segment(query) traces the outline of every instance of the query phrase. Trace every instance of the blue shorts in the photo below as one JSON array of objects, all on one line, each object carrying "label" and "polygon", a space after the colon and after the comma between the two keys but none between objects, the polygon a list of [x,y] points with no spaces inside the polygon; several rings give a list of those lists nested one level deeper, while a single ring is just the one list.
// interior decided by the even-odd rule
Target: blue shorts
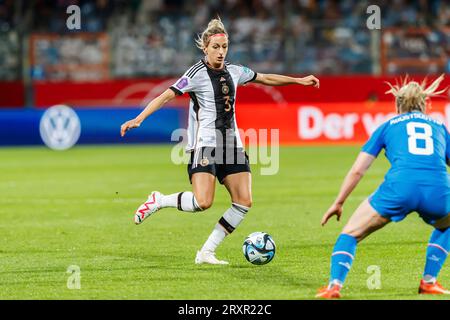
[{"label": "blue shorts", "polygon": [[447,216],[450,212],[450,187],[447,185],[441,185],[437,186],[431,185],[418,185],[414,183],[396,182],[389,182],[385,181],[379,187],[369,198],[369,202],[374,209],[382,216],[396,222],[403,220],[409,213],[416,211],[424,221],[429,224],[433,224],[438,220]]}]

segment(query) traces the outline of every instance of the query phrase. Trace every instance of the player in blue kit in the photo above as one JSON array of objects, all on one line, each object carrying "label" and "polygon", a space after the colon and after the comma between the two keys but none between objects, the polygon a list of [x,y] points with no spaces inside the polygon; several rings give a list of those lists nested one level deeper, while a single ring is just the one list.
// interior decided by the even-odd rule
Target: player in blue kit
[{"label": "player in blue kit", "polygon": [[367,236],[392,221],[397,222],[402,220],[411,212],[417,212],[426,223],[434,227],[427,248],[425,268],[419,288],[420,294],[450,294],[436,280],[450,249],[450,179],[445,165],[450,165],[450,134],[442,123],[433,119],[425,114],[429,97],[435,96],[447,90],[437,91],[439,85],[443,79],[443,74],[429,86],[412,81],[401,86],[392,86],[388,93],[395,95],[397,116],[381,125],[365,144],[343,183],[335,201],[323,216],[321,223],[325,225],[330,218],[335,215],[340,219],[345,201],[381,151],[385,148],[385,154],[391,164],[383,182],[374,193],[361,203],[343,229],[335,244],[331,258],[331,274],[329,284],[320,290],[316,297],[327,298],[341,298],[340,291],[353,262],[357,244]]}]

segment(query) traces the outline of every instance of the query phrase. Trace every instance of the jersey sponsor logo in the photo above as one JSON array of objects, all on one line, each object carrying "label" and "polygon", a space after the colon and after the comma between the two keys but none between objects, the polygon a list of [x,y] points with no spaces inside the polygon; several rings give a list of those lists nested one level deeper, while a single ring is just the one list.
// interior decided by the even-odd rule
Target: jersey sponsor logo
[{"label": "jersey sponsor logo", "polygon": [[227,80],[223,77],[221,77],[219,81],[222,82]]},{"label": "jersey sponsor logo", "polygon": [[40,134],[43,141],[49,148],[56,150],[65,150],[71,148],[78,141],[81,131],[80,121],[74,110],[65,105],[57,105],[48,109],[43,115],[40,121]]},{"label": "jersey sponsor logo", "polygon": [[181,90],[181,89],[185,88],[188,84],[188,78],[184,77],[182,78],[177,82],[176,87]]}]

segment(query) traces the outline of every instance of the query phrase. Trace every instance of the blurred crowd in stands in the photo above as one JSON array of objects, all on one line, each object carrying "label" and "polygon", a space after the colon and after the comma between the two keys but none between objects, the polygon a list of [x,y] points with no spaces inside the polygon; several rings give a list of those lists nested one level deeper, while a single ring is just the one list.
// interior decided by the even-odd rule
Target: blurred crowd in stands
[{"label": "blurred crowd in stands", "polygon": [[[450,2],[445,0],[389,0],[377,1],[353,0],[117,0],[0,0],[0,79],[21,77],[21,67],[28,56],[22,52],[30,49],[25,47],[22,40],[32,33],[56,33],[62,35],[58,38],[40,39],[31,46],[35,53],[32,63],[32,76],[36,79],[51,79],[55,76],[47,71],[46,65],[70,61],[74,63],[88,64],[104,56],[104,48],[99,41],[83,40],[73,43],[73,34],[83,32],[108,34],[110,54],[107,58],[111,77],[176,76],[183,72],[203,54],[195,47],[194,40],[212,18],[219,15],[227,28],[230,36],[230,48],[228,60],[247,65],[261,72],[332,74],[374,73],[374,59],[379,59],[373,52],[373,32],[366,27],[366,21],[369,15],[366,11],[369,4],[377,4],[381,8],[382,28],[428,27],[436,32],[425,38],[428,43],[420,54],[427,55],[427,48],[441,48],[440,54],[448,55],[450,51]],[[75,3],[81,8],[81,30],[71,31],[66,28],[66,7]],[[59,74],[56,78],[70,78],[68,74]]]}]

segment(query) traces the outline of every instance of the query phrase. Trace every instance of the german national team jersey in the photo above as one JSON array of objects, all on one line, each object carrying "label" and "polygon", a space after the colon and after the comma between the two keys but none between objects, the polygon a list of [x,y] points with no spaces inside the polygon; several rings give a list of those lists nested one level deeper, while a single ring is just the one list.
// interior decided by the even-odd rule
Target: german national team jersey
[{"label": "german national team jersey", "polygon": [[392,166],[385,177],[385,181],[398,181],[434,185],[440,184],[445,185],[449,185],[446,164],[447,159],[450,159],[450,136],[444,124],[420,112],[414,112],[399,115],[386,122],[377,128],[361,150],[376,157],[384,147],[385,154]]},{"label": "german national team jersey", "polygon": [[241,148],[243,147],[240,137],[235,116],[235,105],[237,86],[255,80],[257,73],[246,67],[225,62],[224,68],[220,70],[216,70],[209,67],[203,59],[186,71],[184,75],[173,84],[170,88],[178,95],[189,93],[191,99],[190,100],[188,126],[188,143],[186,149],[188,151],[202,147],[215,147],[224,144],[225,141],[233,143],[236,147]]}]

